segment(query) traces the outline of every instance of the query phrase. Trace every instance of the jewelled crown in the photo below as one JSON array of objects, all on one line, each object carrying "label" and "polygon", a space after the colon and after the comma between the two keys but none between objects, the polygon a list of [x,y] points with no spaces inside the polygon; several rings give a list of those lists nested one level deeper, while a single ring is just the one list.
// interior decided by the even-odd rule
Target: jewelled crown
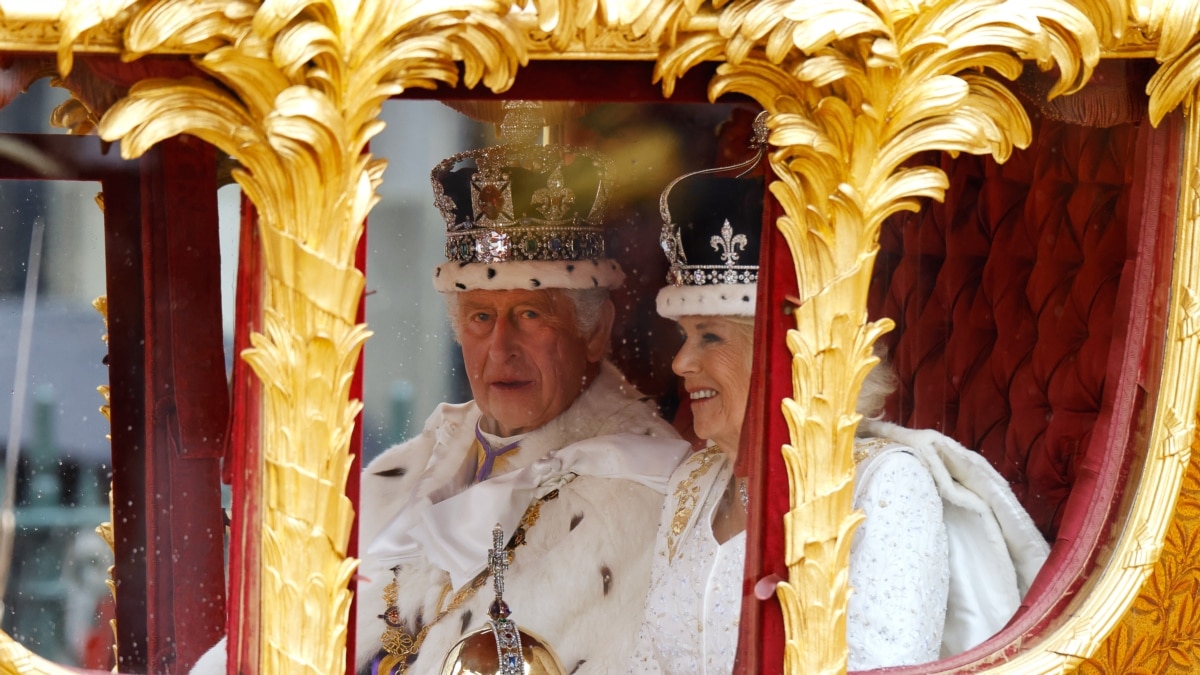
[{"label": "jewelled crown", "polygon": [[762,159],[766,143],[765,112],[755,119],[752,146],[757,153],[745,162],[732,166],[701,170],[681,176],[670,183],[660,197],[660,214],[663,221],[660,242],[669,264],[667,286],[660,290],[657,301],[659,314],[669,318],[691,315],[753,315],[756,297],[764,194],[763,180],[758,177],[741,177]]},{"label": "jewelled crown", "polygon": [[504,144],[455,154],[438,164],[431,173],[435,202],[447,225],[446,263],[436,269],[434,282],[439,291],[449,292],[475,289],[615,287],[625,278],[618,264],[605,258],[604,217],[611,185],[612,161],[592,150],[536,143],[544,125],[538,103],[506,102],[502,134]]}]

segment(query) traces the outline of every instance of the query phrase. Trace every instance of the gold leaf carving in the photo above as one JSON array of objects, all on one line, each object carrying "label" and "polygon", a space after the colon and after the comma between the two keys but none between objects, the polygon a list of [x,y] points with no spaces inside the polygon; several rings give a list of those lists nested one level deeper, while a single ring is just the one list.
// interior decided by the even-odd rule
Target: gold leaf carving
[{"label": "gold leaf carving", "polygon": [[783,450],[792,490],[791,510],[785,518],[789,579],[778,590],[787,626],[785,663],[789,673],[840,673],[846,665],[845,616],[848,543],[861,514],[851,512],[856,397],[864,376],[876,362],[872,346],[879,335],[891,329],[891,321],[868,322],[864,310],[882,220],[898,210],[916,210],[922,197],[941,198],[948,181],[936,166],[906,166],[913,156],[928,150],[991,154],[1001,161],[1030,142],[1030,126],[1020,102],[991,73],[1014,79],[1020,74],[1022,57],[1060,71],[1054,95],[1077,89],[1086,81],[1099,56],[1099,40],[1086,17],[1067,3],[926,2],[915,4],[839,0],[817,3],[753,2],[742,0],[721,11],[719,32],[686,35],[660,59],[657,71],[667,92],[685,71],[703,60],[722,58],[709,95],[737,92],[756,98],[770,113],[770,163],[779,179],[769,187],[786,213],[777,223],[792,251],[801,297],[787,341],[793,355],[793,398],[783,403],[792,441]]},{"label": "gold leaf carving", "polygon": [[259,210],[262,246],[267,279],[262,333],[251,336],[253,347],[242,354],[264,384],[262,562],[261,673],[329,673],[342,669],[350,594],[346,588],[358,562],[346,555],[354,511],[344,492],[350,467],[349,440],[361,403],[349,397],[354,368],[369,331],[355,320],[364,282],[354,263],[363,221],[374,202],[385,165],[363,151],[382,125],[377,120],[383,100],[410,87],[456,82],[461,61],[468,85],[483,82],[496,90],[509,87],[524,53],[507,3],[482,0],[431,5],[419,3],[200,3],[169,0],[144,7],[130,22],[127,34],[131,55],[164,48],[209,50],[196,64],[214,79],[150,80],[139,83],[102,120],[99,133],[108,140],[120,139],[125,157],[138,156],[161,139],[187,132],[217,146],[241,166],[232,175]]},{"label": "gold leaf carving", "polygon": [[69,675],[74,671],[48,661],[27,650],[4,632],[0,630],[0,675]]},{"label": "gold leaf carving", "polygon": [[1181,288],[1182,297],[1181,304],[1181,324],[1180,329],[1182,337],[1189,338],[1195,337],[1200,331],[1200,302],[1192,289],[1188,287]]},{"label": "gold leaf carving", "polygon": [[1079,672],[1083,675],[1114,675],[1130,672],[1188,672],[1200,657],[1200,605],[1196,599],[1200,584],[1200,569],[1194,562],[1200,558],[1200,458],[1200,452],[1196,452],[1197,439],[1193,436],[1191,460],[1175,508],[1174,519],[1165,539],[1162,556],[1158,559],[1150,578],[1143,587],[1133,610],[1124,616],[1093,657],[1082,665]]}]

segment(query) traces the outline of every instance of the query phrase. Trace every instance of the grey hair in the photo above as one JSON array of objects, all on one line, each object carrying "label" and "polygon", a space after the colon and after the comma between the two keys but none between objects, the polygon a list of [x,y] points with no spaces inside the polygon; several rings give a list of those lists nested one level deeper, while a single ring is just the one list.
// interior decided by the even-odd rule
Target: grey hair
[{"label": "grey hair", "polygon": [[[601,317],[604,304],[610,300],[610,293],[608,288],[592,288],[588,289],[544,289],[560,291],[571,301],[574,308],[576,326],[582,335],[588,336],[594,331]],[[446,309],[455,341],[461,343],[460,336],[461,327],[458,306],[459,297],[457,292],[442,293]]]},{"label": "grey hair", "polygon": [[899,382],[887,358],[886,352],[881,344],[875,343],[875,355],[880,358],[880,362],[872,368],[864,380],[858,396],[856,410],[865,418],[877,420],[882,418],[887,397],[897,388]]}]

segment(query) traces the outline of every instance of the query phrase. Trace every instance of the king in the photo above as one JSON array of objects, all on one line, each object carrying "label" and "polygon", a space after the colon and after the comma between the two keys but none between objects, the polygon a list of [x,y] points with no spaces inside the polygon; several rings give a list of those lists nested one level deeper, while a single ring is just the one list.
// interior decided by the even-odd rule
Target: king
[{"label": "king", "polygon": [[358,597],[357,668],[372,673],[436,673],[453,646],[472,631],[508,625],[492,615],[488,594],[478,592],[487,583],[488,535],[496,523],[513,538],[492,544],[492,566],[508,567],[503,581],[508,599],[521,609],[522,628],[546,638],[570,673],[612,673],[623,669],[630,657],[648,585],[652,544],[668,478],[688,448],[606,358],[616,313],[608,291],[624,281],[620,264],[605,255],[603,222],[612,171],[607,159],[589,150],[537,145],[542,123],[536,105],[508,103],[504,145],[461,153],[440,163],[432,173],[435,201],[447,223],[446,261],[434,270],[434,284],[444,298],[474,399],[467,404],[443,404],[428,418],[420,435],[385,451],[363,471],[360,530],[363,558]]}]

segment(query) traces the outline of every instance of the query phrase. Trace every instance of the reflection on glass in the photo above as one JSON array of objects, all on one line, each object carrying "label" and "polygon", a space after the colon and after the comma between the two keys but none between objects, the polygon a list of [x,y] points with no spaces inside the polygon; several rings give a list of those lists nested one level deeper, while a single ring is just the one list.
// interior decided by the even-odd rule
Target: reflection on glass
[{"label": "reflection on glass", "polygon": [[[14,554],[4,601],[3,628],[38,654],[62,663],[105,667],[109,660],[111,605],[105,581],[112,554],[94,528],[108,519],[109,447],[107,422],[98,409],[105,402],[95,388],[107,382],[103,320],[92,306],[93,299],[104,294],[103,225],[95,200],[99,184],[4,181],[0,183],[0,212],[6,213],[0,233],[5,243],[0,264],[0,379],[9,393],[0,417],[0,438],[17,437],[21,444],[6,451],[19,454],[16,477]],[[28,325],[27,374],[17,383],[21,326]],[[14,431],[11,416],[15,393],[25,391],[23,415],[15,421],[21,429]],[[33,284],[36,301],[26,312],[26,284]],[[44,226],[40,245],[32,238],[36,227]],[[31,256],[41,255],[40,265],[31,265]]]}]

